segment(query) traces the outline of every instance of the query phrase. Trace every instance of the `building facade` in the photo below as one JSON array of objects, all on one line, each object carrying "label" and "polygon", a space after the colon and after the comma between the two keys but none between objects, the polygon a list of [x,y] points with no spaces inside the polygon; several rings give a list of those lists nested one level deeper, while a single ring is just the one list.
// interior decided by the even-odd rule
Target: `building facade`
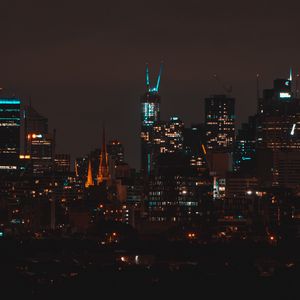
[{"label": "building facade", "polygon": [[235,99],[231,97],[224,95],[214,95],[205,99],[205,121],[207,140],[207,146],[208,150],[220,152],[233,152],[234,141],[235,137]]},{"label": "building facade", "polygon": [[149,176],[151,172],[154,168],[154,140],[153,129],[156,123],[160,121],[160,106],[161,98],[159,94],[160,76],[161,78],[162,66],[158,77],[156,85],[157,86],[151,87],[150,84],[148,64],[146,67],[146,92],[141,98],[141,136],[140,134],[141,142],[141,171],[145,177]]},{"label": "building facade", "polygon": [[21,101],[17,98],[0,98],[0,173],[14,172],[18,170],[18,166],[20,151],[20,123],[21,125],[20,107]]}]

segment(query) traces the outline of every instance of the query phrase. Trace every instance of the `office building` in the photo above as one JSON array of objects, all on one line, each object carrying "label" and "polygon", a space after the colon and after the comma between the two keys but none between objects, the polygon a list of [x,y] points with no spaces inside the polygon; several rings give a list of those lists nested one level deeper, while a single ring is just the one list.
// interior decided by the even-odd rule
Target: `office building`
[{"label": "office building", "polygon": [[28,150],[30,154],[32,166],[33,173],[36,175],[41,175],[53,171],[54,161],[54,144],[55,146],[53,135],[47,134],[34,133],[27,135],[27,140]]},{"label": "office building", "polygon": [[252,171],[255,167],[256,142],[256,117],[249,117],[248,123],[243,123],[241,129],[239,129],[236,138],[235,142],[234,155],[234,171],[248,172]]},{"label": "office building", "polygon": [[185,128],[183,134],[183,145],[184,153],[189,157],[191,166],[199,171],[202,171],[207,167],[205,155],[204,150],[205,152],[206,139],[206,135],[205,128],[204,124],[194,124],[189,128]]},{"label": "office building", "polygon": [[295,149],[300,149],[300,100],[294,96],[294,94],[292,87],[292,79],[290,75],[289,79],[275,79],[273,89],[266,89],[263,93],[263,97],[258,99],[257,138],[257,147],[262,148],[266,148],[274,150]]},{"label": "office building", "polygon": [[110,140],[107,146],[107,151],[110,158],[114,166],[124,163],[124,147],[122,143],[120,141],[116,140]]},{"label": "office building", "polygon": [[12,98],[0,97],[0,173],[8,173],[13,173],[18,170],[19,157],[20,153],[20,105],[21,101],[17,98]]},{"label": "office building", "polygon": [[158,155],[162,153],[170,153],[179,152],[183,151],[183,139],[184,123],[176,116],[172,116],[168,122],[161,121],[156,123],[153,127],[153,156],[154,164]]},{"label": "office building", "polygon": [[45,117],[40,114],[35,110],[31,104],[29,105],[25,105],[24,110],[24,140],[25,138],[24,145],[24,153],[26,154],[30,154],[30,145],[28,145],[29,139],[28,141],[28,136],[34,134],[48,134],[48,118]]},{"label": "office building", "polygon": [[70,171],[70,163],[71,157],[70,159],[70,154],[55,154],[54,159],[54,168],[56,172],[65,173],[69,173]]},{"label": "office building", "polygon": [[224,95],[214,95],[205,99],[205,124],[207,137],[207,149],[214,152],[233,152],[234,143],[235,135],[235,99],[231,97]]}]

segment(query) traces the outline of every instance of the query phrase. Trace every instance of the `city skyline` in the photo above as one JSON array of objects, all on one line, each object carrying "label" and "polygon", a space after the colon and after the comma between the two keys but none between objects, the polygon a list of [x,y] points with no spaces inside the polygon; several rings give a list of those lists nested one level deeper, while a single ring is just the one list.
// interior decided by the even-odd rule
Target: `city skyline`
[{"label": "city skyline", "polygon": [[[99,126],[94,129],[97,134],[88,140],[89,146],[80,145],[82,150],[79,151],[76,149],[72,151],[71,147],[68,147],[69,144],[65,144],[65,137],[60,137],[59,131],[57,137],[57,148],[60,153],[70,153],[73,162],[77,157],[83,156],[90,152],[93,149],[101,148],[102,130],[103,123],[106,124],[106,128],[108,140],[119,139],[125,146],[125,159],[133,168],[140,169],[140,154],[138,150],[140,141],[139,132],[139,121],[134,119],[137,123],[135,124],[136,130],[134,138],[137,145],[135,149],[126,138],[122,126],[114,135],[110,134],[111,129],[115,130],[114,126],[107,126],[108,125],[114,125],[114,120],[105,121],[98,119]],[[204,123],[205,119],[204,113],[205,107],[205,98],[217,95],[227,95],[227,96],[236,98],[236,110],[235,119],[236,117],[235,127],[236,131],[240,128],[243,122],[246,122],[248,117],[254,114],[257,108],[257,77],[255,76],[253,82],[253,93],[256,97],[253,98],[252,108],[248,113],[239,115],[239,106],[242,105],[233,92],[227,92],[233,85],[227,85],[218,80],[215,91],[219,91],[219,93],[211,93],[198,99],[199,117],[198,119],[187,119],[183,117],[184,113],[174,113],[162,102],[160,111],[162,120],[167,120],[171,117],[175,116],[181,118],[186,128],[194,124]],[[8,91],[9,94],[21,99],[21,104],[24,105],[30,104],[35,109],[49,120],[49,126],[50,130],[56,129],[58,131],[63,128],[56,126],[55,118],[51,119],[47,114],[48,113],[39,110],[40,105],[31,98],[23,97],[13,91]],[[266,87],[262,85],[261,73],[259,76],[259,92],[261,97],[264,89],[269,89],[272,85]],[[297,74],[292,68],[288,68],[286,74],[287,74],[284,78],[288,79],[290,75],[291,69],[295,76],[293,80],[295,84]],[[147,89],[147,85],[145,79],[145,71],[148,63],[145,63],[144,68],[144,93]],[[139,97],[141,97],[142,93],[137,99],[135,110],[139,110]],[[136,116],[133,117],[140,118],[140,112],[138,111]],[[164,98],[163,92],[159,92],[161,98]],[[155,73],[152,80],[156,83]],[[151,65],[151,69],[155,69],[155,65]],[[211,81],[214,81],[213,77],[217,74],[213,74]],[[72,145],[74,141],[72,139],[70,145]],[[123,141],[120,137],[125,136]],[[128,147],[132,151],[128,152]],[[64,149],[66,151],[60,151],[60,149]],[[157,74],[159,73],[159,69],[157,69]],[[161,75],[163,79],[165,74]],[[6,93],[5,89],[1,90]],[[182,108],[186,109],[183,104]],[[192,108],[190,111],[194,113]],[[129,137],[133,138],[133,134]]]},{"label": "city skyline", "polygon": [[[163,59],[166,65],[161,84],[161,101],[162,120],[172,115],[179,115],[186,123],[203,121],[203,102],[205,97],[223,92],[219,83],[212,77],[216,73],[224,84],[233,85],[232,97],[236,97],[237,125],[256,111],[256,72],[261,74],[262,88],[271,87],[273,78],[287,78],[289,67],[298,68],[299,41],[295,38],[297,34],[297,13],[299,5],[296,1],[288,6],[275,1],[269,3],[254,1],[246,5],[233,1],[229,3],[200,3],[196,1],[187,1],[183,7],[180,1],[173,1],[172,6],[154,1],[145,9],[141,2],[131,1],[116,6],[90,1],[84,6],[75,1],[60,1],[60,10],[52,3],[46,3],[42,6],[4,1],[2,5],[1,32],[6,46],[0,49],[1,64],[6,76],[1,76],[1,87],[15,91],[22,99],[31,97],[33,105],[39,112],[49,118],[51,128],[57,128],[58,152],[69,152],[73,149],[72,158],[80,156],[101,144],[101,124],[103,120],[107,123],[108,138],[116,138],[124,142],[127,159],[132,166],[139,167],[139,154],[135,152],[139,145],[139,97],[144,91],[144,70],[146,61],[150,64],[154,74],[158,72],[159,62]],[[14,15],[14,21],[10,22],[10,15]],[[81,142],[78,146],[78,135]]]},{"label": "city skyline", "polygon": [[3,285],[2,293],[13,298],[65,298],[109,295],[109,299],[149,295],[156,298],[164,294],[216,298],[240,298],[288,299],[298,293],[298,280],[300,273],[300,42],[298,38],[300,0],[291,2],[256,0],[251,1],[151,0],[105,1],[97,0],[23,1],[1,0],[0,5],[0,66],[0,278]]}]

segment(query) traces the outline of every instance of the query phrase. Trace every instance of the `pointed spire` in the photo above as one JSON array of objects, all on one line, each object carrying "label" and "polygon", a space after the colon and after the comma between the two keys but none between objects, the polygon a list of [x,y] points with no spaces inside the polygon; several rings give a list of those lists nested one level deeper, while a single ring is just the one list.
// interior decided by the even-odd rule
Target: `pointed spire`
[{"label": "pointed spire", "polygon": [[161,62],[160,69],[157,80],[156,88],[156,92],[160,91],[159,90],[159,87],[162,73],[163,67],[163,62]]},{"label": "pointed spire", "polygon": [[100,156],[100,160],[98,173],[97,180],[98,185],[102,183],[105,180],[109,180],[110,178],[109,170],[108,155],[106,146],[105,135],[105,127],[103,123],[103,125],[102,144]]},{"label": "pointed spire", "polygon": [[76,177],[78,177],[78,165],[76,160],[74,161],[75,173]]},{"label": "pointed spire", "polygon": [[94,186],[94,183],[92,175],[92,169],[91,160],[89,160],[88,169],[87,179],[85,183],[85,187],[87,188],[91,186]]}]

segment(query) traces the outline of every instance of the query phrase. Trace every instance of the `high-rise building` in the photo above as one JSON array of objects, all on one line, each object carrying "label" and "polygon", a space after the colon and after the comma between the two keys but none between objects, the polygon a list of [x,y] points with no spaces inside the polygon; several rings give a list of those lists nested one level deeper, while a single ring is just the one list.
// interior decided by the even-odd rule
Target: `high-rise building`
[{"label": "high-rise building", "polygon": [[300,99],[294,97],[294,94],[291,87],[292,85],[291,76],[290,79],[278,79],[274,80],[274,85],[273,89],[264,90],[263,97],[259,99],[258,108],[257,142],[257,146],[260,148],[266,148],[274,150],[293,149],[300,149]]},{"label": "high-rise building", "polygon": [[238,130],[238,134],[237,134],[235,142],[234,157],[234,171],[246,170],[251,171],[248,169],[254,166],[254,162],[256,150],[256,117],[249,117],[248,123],[243,123],[242,128]]},{"label": "high-rise building", "polygon": [[89,160],[88,157],[84,156],[86,157],[79,157],[75,159],[74,170],[75,168],[75,175],[83,180],[87,177],[87,173]]},{"label": "high-rise building", "polygon": [[257,156],[257,169],[258,177],[260,181],[260,185],[266,187],[277,186],[283,188],[289,188],[293,189],[298,190],[300,189],[300,151],[297,149],[286,149],[282,150],[262,149],[258,149]]},{"label": "high-rise building", "polygon": [[185,154],[190,158],[190,165],[200,171],[201,170],[206,167],[206,163],[204,150],[205,150],[204,146],[206,143],[206,137],[205,128],[204,124],[193,124],[190,128],[186,128],[184,129],[183,138],[184,143],[183,146]]},{"label": "high-rise building", "polygon": [[24,146],[24,153],[26,154],[30,154],[30,145],[27,144],[29,143],[28,136],[31,134],[48,134],[48,119],[45,117],[41,115],[33,108],[31,104],[30,105],[26,105],[24,108],[24,130],[25,134],[24,135],[25,139]]},{"label": "high-rise building", "polygon": [[159,222],[162,224],[174,225],[179,223],[186,224],[196,224],[207,221],[210,216],[208,205],[210,198],[207,192],[207,187],[202,184],[201,179],[197,174],[193,174],[190,169],[188,157],[182,153],[165,153],[159,156],[154,174],[151,174],[149,182],[149,192],[146,202],[146,206],[149,222]]},{"label": "high-rise building", "polygon": [[160,153],[170,153],[179,152],[183,150],[183,137],[184,123],[176,116],[172,116],[168,122],[161,121],[156,123],[153,127],[153,159],[155,164],[155,160]]},{"label": "high-rise building", "polygon": [[107,151],[109,155],[111,160],[112,160],[114,165],[118,165],[124,162],[124,147],[122,143],[120,141],[116,140],[110,140],[107,146]]},{"label": "high-rise building", "polygon": [[273,167],[272,169],[273,173],[273,185],[288,188],[296,189],[300,189],[300,150],[286,150],[284,151],[273,151]]},{"label": "high-rise building", "polygon": [[56,172],[67,173],[71,172],[70,171],[70,154],[55,154],[54,161],[54,167]]},{"label": "high-rise building", "polygon": [[28,150],[30,154],[32,166],[33,173],[36,175],[40,175],[46,173],[48,173],[53,170],[54,162],[54,140],[52,134],[47,134],[33,133],[27,135],[28,144]]},{"label": "high-rise building", "polygon": [[224,95],[214,95],[205,99],[205,122],[207,138],[207,146],[208,150],[215,152],[233,152],[234,141],[235,135],[235,99],[231,97]]},{"label": "high-rise building", "polygon": [[[35,175],[41,175],[50,171],[54,170],[55,164],[55,129],[52,135],[48,130],[48,119],[37,112],[31,105],[25,105],[24,112],[25,117],[24,120],[24,128],[25,134],[24,149],[25,155],[30,155],[32,167],[32,170]],[[58,158],[57,162],[63,158]],[[68,163],[65,161],[66,165]]]},{"label": "high-rise building", "polygon": [[156,123],[160,121],[160,101],[159,88],[162,69],[162,64],[157,80],[156,85],[153,87],[150,86],[149,70],[148,65],[146,65],[146,90],[145,94],[141,98],[141,170],[144,176],[149,176],[154,167],[154,162],[153,158],[154,154],[153,128]]},{"label": "high-rise building", "polygon": [[0,97],[0,172],[13,172],[18,170],[18,166],[20,151],[20,105],[21,101],[17,98],[6,98]]}]

